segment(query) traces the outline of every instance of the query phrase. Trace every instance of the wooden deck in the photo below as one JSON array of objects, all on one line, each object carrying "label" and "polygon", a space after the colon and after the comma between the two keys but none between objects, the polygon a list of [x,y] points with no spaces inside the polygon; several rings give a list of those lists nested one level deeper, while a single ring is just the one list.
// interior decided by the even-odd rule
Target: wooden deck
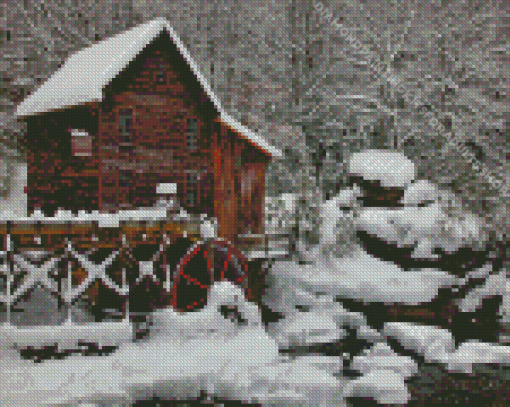
[{"label": "wooden deck", "polygon": [[249,260],[268,259],[285,257],[289,254],[290,248],[289,237],[288,233],[268,233],[264,234],[248,234],[238,235],[234,243],[245,255]]}]

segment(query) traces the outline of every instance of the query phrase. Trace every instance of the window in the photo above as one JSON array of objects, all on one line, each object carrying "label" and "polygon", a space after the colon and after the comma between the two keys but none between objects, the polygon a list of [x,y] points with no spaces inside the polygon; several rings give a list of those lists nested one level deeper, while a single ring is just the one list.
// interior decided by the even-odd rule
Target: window
[{"label": "window", "polygon": [[194,119],[187,119],[187,145],[188,149],[192,151],[196,151],[198,148],[197,142],[198,136],[198,122],[196,118],[192,118]]},{"label": "window", "polygon": [[160,83],[159,84],[167,82],[166,81],[166,71],[164,62],[159,62],[157,67],[156,74],[156,83]]},{"label": "window", "polygon": [[198,174],[196,173],[187,173],[187,183],[186,192],[187,192],[186,196],[187,204],[191,206],[193,206],[197,204],[198,182]]},{"label": "window", "polygon": [[120,171],[119,174],[119,186],[125,188],[129,188],[130,184],[130,179],[131,177],[129,171]]},{"label": "window", "polygon": [[119,143],[131,143],[132,123],[132,109],[121,109],[119,112]]},{"label": "window", "polygon": [[71,129],[71,150],[72,156],[92,156],[92,137],[87,131],[80,129]]}]

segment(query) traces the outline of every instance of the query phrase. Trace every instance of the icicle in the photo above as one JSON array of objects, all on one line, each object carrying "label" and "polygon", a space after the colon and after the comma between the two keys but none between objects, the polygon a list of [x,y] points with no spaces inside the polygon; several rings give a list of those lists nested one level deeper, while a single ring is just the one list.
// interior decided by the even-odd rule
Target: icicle
[{"label": "icicle", "polygon": [[6,323],[8,328],[10,328],[11,322],[11,301],[12,303],[11,294],[11,277],[13,273],[13,260],[11,256],[12,247],[11,238],[10,234],[7,234],[7,244],[6,246],[9,265],[7,272],[7,285],[6,289],[7,307]]},{"label": "icicle", "polygon": [[[71,259],[68,259],[67,266],[68,266],[67,275],[67,295],[68,299],[71,299],[72,291],[72,274]],[[67,318],[65,322],[72,322],[72,300],[70,300],[68,304]],[[68,244],[69,244],[70,247],[70,241]]]}]

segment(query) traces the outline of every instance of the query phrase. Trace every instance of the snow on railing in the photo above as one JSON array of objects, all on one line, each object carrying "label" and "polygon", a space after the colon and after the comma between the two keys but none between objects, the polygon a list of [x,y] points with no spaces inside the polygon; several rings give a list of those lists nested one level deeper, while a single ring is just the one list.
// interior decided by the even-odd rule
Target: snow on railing
[{"label": "snow on railing", "polygon": [[[6,254],[7,261],[2,270],[6,274],[7,280],[5,294],[0,296],[0,301],[6,304],[7,312],[6,322],[0,325],[0,342],[2,346],[23,348],[30,347],[39,347],[58,344],[59,348],[66,349],[78,347],[79,342],[94,343],[99,343],[103,346],[117,345],[132,338],[132,328],[127,317],[120,323],[111,323],[105,322],[82,325],[73,324],[71,317],[72,302],[82,294],[91,282],[97,278],[101,280],[110,288],[119,294],[126,297],[128,303],[129,287],[116,285],[105,273],[106,267],[110,264],[118,253],[117,251],[109,257],[99,266],[94,264],[75,251],[70,241],[67,242],[67,246],[63,255],[50,258],[47,262],[40,266],[36,266],[19,255],[14,254],[11,236],[6,234]],[[64,302],[69,304],[67,317],[63,324],[58,326],[48,326],[22,327],[11,324],[11,306],[30,289],[40,283],[62,298]],[[48,276],[57,269],[57,264],[62,260],[67,258],[67,284],[63,285],[63,292],[59,291],[58,284]],[[87,278],[75,288],[72,287],[71,265],[73,258],[78,259],[88,274]],[[14,290],[12,286],[15,278],[14,271],[15,267],[22,272],[28,272],[24,282]]]},{"label": "snow on railing", "polygon": [[[183,210],[171,219],[168,219],[166,210],[149,208],[141,210],[121,211],[116,214],[80,213],[77,217],[65,212],[60,212],[54,217],[45,217],[38,213],[31,217],[4,219],[0,218],[0,226],[3,226],[3,246],[0,256],[4,258],[3,265],[0,265],[0,273],[6,276],[5,295],[0,290],[0,302],[6,304],[7,312],[6,322],[0,325],[0,346],[24,348],[31,347],[39,347],[57,344],[60,349],[74,349],[81,343],[95,343],[104,346],[118,345],[133,338],[133,329],[129,317],[129,298],[130,288],[127,282],[126,269],[122,268],[122,284],[115,283],[105,272],[119,254],[121,250],[115,250],[101,263],[97,264],[76,250],[71,239],[65,237],[65,249],[63,254],[59,255],[53,250],[48,251],[49,260],[38,266],[24,257],[36,248],[45,251],[37,227],[61,225],[51,233],[55,235],[65,235],[73,225],[90,226],[97,233],[102,228],[120,228],[122,232],[122,247],[127,248],[129,244],[123,229],[124,224],[151,221],[175,221],[184,220],[199,223],[201,218],[190,217]],[[68,305],[66,319],[62,325],[54,326],[20,326],[12,324],[11,308],[29,289],[40,284],[58,296]],[[98,280],[125,299],[126,309],[122,322],[100,322],[75,325],[71,316],[73,301],[79,298],[92,283]],[[139,261],[140,276],[137,281],[146,276],[157,281],[152,262],[159,260],[165,245],[161,244],[150,262]],[[82,269],[87,273],[85,279],[74,288],[72,282],[72,261],[78,261]],[[12,233],[14,228],[14,234],[32,235],[30,248],[15,247]],[[202,232],[208,235],[203,238],[209,238],[216,233],[202,223],[202,227],[192,228],[189,235],[198,238]],[[66,277],[60,278],[60,286],[50,274],[64,269],[67,265]],[[15,274],[27,273],[22,283],[14,289]],[[166,292],[170,291],[172,281],[164,281],[163,286]],[[92,242],[99,244],[96,234],[92,232]],[[172,278],[167,265],[166,280]],[[163,242],[169,243],[167,235],[163,232]],[[189,234],[185,227],[182,232],[185,237]],[[29,230],[16,230],[27,225]],[[148,235],[144,234],[143,239]]]}]

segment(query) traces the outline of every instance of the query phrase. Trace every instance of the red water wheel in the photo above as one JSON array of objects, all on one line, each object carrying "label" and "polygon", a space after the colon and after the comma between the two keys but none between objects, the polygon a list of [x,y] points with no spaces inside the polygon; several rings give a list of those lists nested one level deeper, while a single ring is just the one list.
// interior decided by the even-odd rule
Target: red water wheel
[{"label": "red water wheel", "polygon": [[242,287],[249,299],[249,293],[247,277],[248,273],[247,261],[242,254],[226,241],[218,240],[210,242],[198,242],[191,247],[179,263],[174,275],[171,293],[172,305],[178,311],[196,311],[202,309],[207,303],[208,293],[212,284],[216,281],[228,280]]}]

